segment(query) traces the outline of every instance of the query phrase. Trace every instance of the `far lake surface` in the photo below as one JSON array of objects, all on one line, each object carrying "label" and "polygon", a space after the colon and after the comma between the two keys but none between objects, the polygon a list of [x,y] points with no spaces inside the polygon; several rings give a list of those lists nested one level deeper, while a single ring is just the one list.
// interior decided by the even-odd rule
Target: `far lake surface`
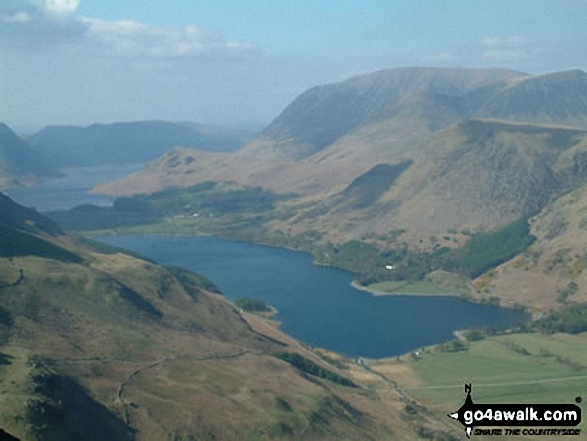
[{"label": "far lake surface", "polygon": [[230,300],[240,297],[256,297],[278,309],[283,331],[313,346],[322,347],[352,356],[378,358],[403,354],[424,346],[452,339],[454,330],[485,327],[507,328],[526,319],[524,314],[513,310],[466,302],[454,297],[434,297],[398,295],[390,296],[375,296],[351,287],[352,275],[346,271],[314,265],[311,254],[209,237],[149,236],[136,235],[102,237],[97,240],[138,252],[161,263],[181,266],[210,278]]},{"label": "far lake surface", "polygon": [[32,207],[41,212],[63,210],[68,210],[78,205],[87,204],[106,206],[112,205],[114,197],[89,193],[96,184],[114,180],[120,178],[136,171],[140,168],[140,164],[131,164],[129,165],[106,165],[87,167],[83,167],[70,171],[67,175],[60,178],[46,180],[33,187],[11,189],[6,192],[15,202],[27,207]]}]

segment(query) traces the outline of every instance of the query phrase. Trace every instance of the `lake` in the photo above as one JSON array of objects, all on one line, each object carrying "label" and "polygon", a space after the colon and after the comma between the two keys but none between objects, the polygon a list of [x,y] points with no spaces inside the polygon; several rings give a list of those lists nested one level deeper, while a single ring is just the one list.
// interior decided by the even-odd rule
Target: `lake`
[{"label": "lake", "polygon": [[[247,296],[261,299],[279,310],[278,318],[284,331],[309,344],[334,350],[351,356],[380,357],[402,354],[424,346],[452,339],[454,330],[490,326],[503,329],[525,320],[525,314],[507,309],[469,303],[454,297],[394,296],[374,296],[367,292],[356,290],[350,284],[352,280],[351,274],[346,271],[314,265],[310,254],[210,237],[140,236],[114,236],[99,238],[104,242],[139,252],[161,263],[178,265],[207,276],[231,299]],[[114,198],[88,193],[95,184],[118,178],[139,169],[139,165],[87,167],[75,171],[62,178],[47,181],[35,187],[9,190],[8,194],[19,203],[42,211],[65,210],[81,204],[109,205]]]},{"label": "lake", "polygon": [[525,320],[525,314],[508,309],[470,303],[450,296],[376,296],[351,287],[352,275],[342,270],[314,265],[311,254],[233,241],[212,237],[151,236],[135,235],[100,237],[100,241],[138,252],[163,264],[178,265],[204,275],[212,280],[229,299],[233,300],[238,297],[256,297],[278,309],[283,331],[311,345],[326,348],[352,356],[378,358],[403,354],[418,348],[452,339],[454,330],[483,327],[492,327],[503,329]]},{"label": "lake", "polygon": [[5,192],[18,203],[27,207],[33,207],[38,211],[42,212],[62,210],[67,210],[82,204],[90,204],[104,206],[112,205],[114,198],[109,196],[93,194],[89,192],[96,184],[114,180],[126,176],[140,168],[141,164],[132,164],[128,165],[105,165],[79,168],[71,171],[64,177],[46,180],[33,187],[19,188],[12,189]]}]

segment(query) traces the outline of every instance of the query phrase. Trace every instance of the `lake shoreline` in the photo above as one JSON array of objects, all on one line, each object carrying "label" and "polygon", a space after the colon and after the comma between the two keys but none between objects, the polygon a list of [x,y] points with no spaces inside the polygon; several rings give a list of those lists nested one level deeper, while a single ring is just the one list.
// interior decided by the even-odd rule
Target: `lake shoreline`
[{"label": "lake shoreline", "polygon": [[352,273],[339,269],[318,268],[309,253],[291,251],[284,248],[229,240],[213,236],[134,235],[120,235],[94,238],[111,245],[128,249],[147,256],[162,264],[177,265],[202,274],[215,282],[228,299],[247,296],[256,298],[278,310],[277,319],[281,324],[280,330],[313,347],[320,347],[353,357],[382,358],[409,353],[414,349],[454,339],[454,330],[490,327],[507,329],[525,320],[513,311],[502,308],[479,309],[481,305],[460,301],[459,297],[442,295],[430,296],[407,295],[403,296],[384,296],[362,295],[352,284]]},{"label": "lake shoreline", "polygon": [[352,280],[351,285],[352,287],[360,291],[368,292],[375,296],[410,296],[433,297],[453,297],[462,298],[462,294],[452,293],[444,293],[440,292],[436,293],[417,293],[389,292],[379,291],[372,289],[360,284],[356,281]]}]

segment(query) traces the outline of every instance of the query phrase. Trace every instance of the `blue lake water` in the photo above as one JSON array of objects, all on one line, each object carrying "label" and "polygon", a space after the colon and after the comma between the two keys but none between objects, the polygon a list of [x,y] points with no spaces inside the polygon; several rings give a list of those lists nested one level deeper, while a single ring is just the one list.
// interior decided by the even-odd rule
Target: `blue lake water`
[{"label": "blue lake water", "polygon": [[[208,276],[230,299],[247,296],[259,298],[278,309],[284,331],[309,344],[334,350],[353,356],[380,357],[402,354],[423,346],[438,343],[453,338],[453,330],[488,326],[506,328],[525,319],[524,314],[506,309],[468,303],[453,297],[393,296],[378,297],[352,288],[350,272],[314,265],[310,254],[208,237],[146,236],[116,236],[100,238],[104,242],[139,252],[163,264],[175,264]],[[65,210],[80,204],[110,205],[114,198],[88,193],[95,184],[118,178],[139,169],[139,165],[88,167],[73,172],[62,178],[47,181],[36,187],[10,190],[8,194],[19,203],[42,211]]]},{"label": "blue lake water", "polygon": [[49,179],[33,187],[12,189],[5,192],[16,202],[27,207],[32,207],[41,212],[61,210],[67,210],[82,204],[90,204],[104,206],[111,205],[115,198],[108,196],[93,194],[89,192],[96,184],[114,180],[127,175],[140,169],[139,163],[129,165],[106,165],[80,168],[72,171],[62,178]]},{"label": "blue lake water", "polygon": [[237,297],[256,297],[277,308],[283,331],[311,345],[331,349],[348,355],[378,358],[406,353],[417,348],[452,339],[454,330],[478,327],[506,328],[525,319],[525,314],[512,310],[466,302],[454,297],[396,296],[374,296],[369,293],[357,290],[350,285],[352,278],[348,272],[313,264],[312,256],[299,252],[209,237],[147,236],[101,236],[100,241],[138,252],[161,263],[181,266],[204,275],[211,279],[227,297],[233,300]]}]

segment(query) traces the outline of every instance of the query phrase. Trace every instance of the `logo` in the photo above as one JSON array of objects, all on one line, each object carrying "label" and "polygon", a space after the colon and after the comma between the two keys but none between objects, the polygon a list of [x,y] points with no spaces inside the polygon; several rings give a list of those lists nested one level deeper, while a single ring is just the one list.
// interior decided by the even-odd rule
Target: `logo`
[{"label": "logo", "polygon": [[[506,427],[505,432],[501,429],[484,430],[476,429],[473,433],[481,435],[580,435],[580,429],[560,429],[560,427],[569,427],[577,426],[581,421],[581,410],[576,404],[474,404],[471,395],[472,386],[466,383],[465,388],[467,396],[461,408],[455,412],[448,414],[450,418],[457,420],[465,427],[466,434],[469,439],[475,427]],[[559,427],[558,429],[536,429],[536,427]],[[529,427],[533,429],[529,429],[509,428],[512,427]],[[579,397],[575,401],[580,402]]]}]

